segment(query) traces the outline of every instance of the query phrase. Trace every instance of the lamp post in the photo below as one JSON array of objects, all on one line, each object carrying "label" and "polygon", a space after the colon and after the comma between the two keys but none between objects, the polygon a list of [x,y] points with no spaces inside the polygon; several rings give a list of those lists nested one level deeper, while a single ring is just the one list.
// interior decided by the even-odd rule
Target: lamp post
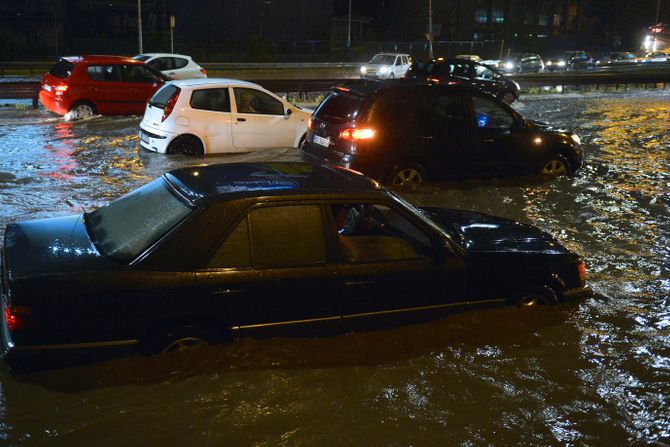
[{"label": "lamp post", "polygon": [[433,44],[432,21],[432,0],[429,0],[428,5],[428,31],[427,35],[428,41],[428,58],[433,60]]},{"label": "lamp post", "polygon": [[654,24],[656,24],[660,23],[659,20],[660,14],[659,16],[660,10],[660,0],[657,0],[656,17]]},{"label": "lamp post", "polygon": [[347,48],[351,48],[351,15],[352,11],[351,10],[351,6],[352,0],[349,0],[348,20],[347,35]]},{"label": "lamp post", "polygon": [[137,8],[138,12],[137,16],[138,24],[138,33],[139,49],[139,53],[142,54],[143,53],[142,32],[142,23],[141,4],[141,0],[137,0]]},{"label": "lamp post", "polygon": [[170,17],[170,39],[171,49],[171,53],[175,53],[174,52],[173,31],[175,27],[175,17],[176,16],[172,15]]}]

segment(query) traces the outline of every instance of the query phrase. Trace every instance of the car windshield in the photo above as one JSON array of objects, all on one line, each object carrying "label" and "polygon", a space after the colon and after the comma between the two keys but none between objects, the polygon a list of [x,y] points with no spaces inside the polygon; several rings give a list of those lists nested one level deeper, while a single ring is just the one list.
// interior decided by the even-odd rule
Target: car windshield
[{"label": "car windshield", "polygon": [[395,62],[395,56],[389,55],[376,54],[369,62],[371,64],[383,64],[387,65],[392,64]]},{"label": "car windshield", "polygon": [[164,178],[159,178],[95,211],[85,215],[85,221],[89,236],[96,247],[103,255],[124,261],[129,261],[135,258],[174,227],[194,210],[170,192],[170,188]]}]

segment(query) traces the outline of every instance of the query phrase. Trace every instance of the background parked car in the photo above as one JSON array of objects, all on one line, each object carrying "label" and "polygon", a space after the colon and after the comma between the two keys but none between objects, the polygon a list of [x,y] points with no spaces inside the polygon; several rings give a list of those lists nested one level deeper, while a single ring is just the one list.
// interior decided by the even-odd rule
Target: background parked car
[{"label": "background parked car", "polygon": [[473,88],[402,81],[385,81],[350,82],[333,89],[314,112],[303,150],[321,160],[328,160],[341,166],[356,170],[390,185],[415,187],[426,181],[453,178],[534,174],[552,176],[573,174],[583,163],[583,154],[578,136],[569,132],[555,130],[546,125],[526,120],[510,107],[492,96]]},{"label": "background parked car", "polygon": [[414,61],[407,74],[407,79],[420,80],[427,80],[444,84],[457,85],[468,85],[490,93],[509,104],[519,98],[520,86],[512,80],[508,79],[495,69],[480,63],[464,59],[444,59],[440,58],[426,61]]},{"label": "background parked car", "polygon": [[328,336],[433,320],[457,310],[487,306],[553,304],[590,295],[583,260],[547,233],[533,226],[478,213],[440,208],[419,209],[362,175],[333,167],[290,162],[229,164],[189,167],[172,171],[122,198],[89,213],[8,225],[2,252],[1,329],[6,362],[12,367],[53,366],[61,357],[118,350],[156,354],[251,336]]},{"label": "background parked car", "polygon": [[467,54],[461,54],[454,56],[459,59],[463,59],[470,60],[476,62],[482,62],[482,61],[481,57],[477,55]]},{"label": "background parked car", "polygon": [[657,62],[668,62],[668,53],[661,51],[656,51],[654,52],[648,52],[642,57],[638,58],[638,62],[642,63]]},{"label": "background parked car", "polygon": [[180,79],[203,78],[207,78],[206,70],[194,62],[190,56],[178,54],[160,53],[145,53],[133,57],[134,59],[142,61],[148,65],[161,72],[170,79],[176,80]]},{"label": "background parked car", "polygon": [[41,79],[39,97],[40,101],[46,109],[61,115],[65,115],[67,120],[87,117],[97,114],[108,115],[141,114],[145,107],[146,102],[163,84],[167,78],[157,71],[140,61],[131,58],[119,56],[77,56],[61,58]]},{"label": "background parked car", "polygon": [[521,54],[514,54],[505,58],[499,62],[498,67],[499,70],[504,73],[528,73],[526,72],[538,73],[544,70],[544,64],[542,59],[538,54],[530,53],[523,53]]},{"label": "background parked car", "polygon": [[545,71],[560,71],[581,70],[592,69],[595,65],[595,61],[590,54],[585,51],[579,50],[575,51],[567,51],[557,56],[545,60]]},{"label": "background parked car", "polygon": [[165,85],[148,101],[143,119],[140,124],[140,146],[153,152],[195,155],[229,152],[243,152],[256,149],[298,147],[304,138],[312,110],[296,107],[256,84],[240,80],[211,78],[174,81]]},{"label": "background parked car", "polygon": [[386,79],[401,78],[405,75],[410,66],[411,59],[408,54],[394,53],[381,53],[374,55],[372,59],[361,67],[361,77],[370,78]]}]

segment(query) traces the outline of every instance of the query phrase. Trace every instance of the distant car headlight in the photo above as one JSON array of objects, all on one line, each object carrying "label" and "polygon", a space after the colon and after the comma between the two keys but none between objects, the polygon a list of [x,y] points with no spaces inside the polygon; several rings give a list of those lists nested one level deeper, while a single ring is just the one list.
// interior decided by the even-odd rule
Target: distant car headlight
[{"label": "distant car headlight", "polygon": [[547,61],[546,64],[547,66],[551,66],[552,65],[552,61]]},{"label": "distant car headlight", "polygon": [[570,137],[576,144],[580,145],[581,143],[580,137],[576,134],[571,134]]},{"label": "distant car headlight", "polygon": [[360,70],[361,74],[366,74],[367,72],[367,68],[366,66],[362,66]]},{"label": "distant car headlight", "polygon": [[559,60],[556,64],[558,65],[556,66],[562,67],[566,65],[566,62],[562,60]]},{"label": "distant car headlight", "polygon": [[505,68],[508,69],[512,69],[514,68],[514,64],[512,62],[509,62],[505,63]]}]

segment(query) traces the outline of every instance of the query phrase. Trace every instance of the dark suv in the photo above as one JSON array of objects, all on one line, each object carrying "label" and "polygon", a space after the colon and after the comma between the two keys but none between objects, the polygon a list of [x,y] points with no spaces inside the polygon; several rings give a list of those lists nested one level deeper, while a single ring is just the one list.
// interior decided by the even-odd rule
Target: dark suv
[{"label": "dark suv", "polygon": [[494,95],[509,104],[519,98],[520,87],[516,82],[507,78],[500,72],[486,65],[473,61],[459,58],[453,59],[444,59],[440,58],[426,61],[416,61],[412,63],[406,77],[413,80],[429,80],[433,82],[451,85],[462,85],[474,87]]},{"label": "dark suv", "polygon": [[510,107],[491,95],[472,88],[399,80],[395,81],[354,81],[335,87],[319,106],[312,116],[303,150],[317,157],[361,172],[388,184],[398,186],[415,186],[425,181],[459,177],[496,176],[515,174],[572,175],[583,163],[583,154],[578,136],[570,132],[555,130],[544,124],[525,119]]}]

